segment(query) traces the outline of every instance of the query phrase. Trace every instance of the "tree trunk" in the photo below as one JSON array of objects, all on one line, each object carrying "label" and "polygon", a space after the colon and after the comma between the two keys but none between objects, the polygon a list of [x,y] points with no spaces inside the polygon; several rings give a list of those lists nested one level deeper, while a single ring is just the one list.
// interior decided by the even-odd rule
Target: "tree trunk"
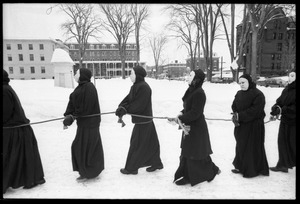
[{"label": "tree trunk", "polygon": [[251,62],[251,69],[250,71],[253,81],[256,82],[256,74],[257,58],[257,44],[258,30],[256,29],[255,28],[252,32],[252,48],[251,53],[252,51]]}]

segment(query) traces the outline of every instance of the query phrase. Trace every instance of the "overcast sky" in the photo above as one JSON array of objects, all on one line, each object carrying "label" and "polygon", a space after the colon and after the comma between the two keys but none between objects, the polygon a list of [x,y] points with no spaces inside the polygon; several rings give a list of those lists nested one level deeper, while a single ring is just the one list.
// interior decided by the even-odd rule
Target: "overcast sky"
[{"label": "overcast sky", "polygon": [[[65,14],[57,9],[53,9],[48,15],[47,13],[48,9],[54,5],[45,3],[39,4],[31,4],[27,3],[19,4],[13,3],[15,4],[3,4],[3,38],[6,39],[60,39],[64,41],[66,38],[59,26],[68,18]],[[151,4],[150,8],[151,14],[150,18],[148,19],[147,28],[152,33],[166,32],[165,26],[169,21],[169,16],[165,13],[161,12],[161,8],[163,8],[164,4]],[[178,48],[180,44],[175,38],[168,43],[164,52],[164,57],[168,63],[177,60],[184,63],[187,56],[187,52],[185,48]],[[222,65],[228,68],[230,57],[228,50],[227,44],[225,40],[219,40],[214,42],[214,50],[218,55],[219,57],[223,56],[223,60],[226,63]],[[144,36],[141,54],[141,61],[145,61],[147,65],[151,66],[154,65],[153,56],[149,47],[147,38]],[[105,42],[114,42],[113,37],[109,34],[101,38]],[[242,19],[237,18],[235,23],[239,23]]]}]

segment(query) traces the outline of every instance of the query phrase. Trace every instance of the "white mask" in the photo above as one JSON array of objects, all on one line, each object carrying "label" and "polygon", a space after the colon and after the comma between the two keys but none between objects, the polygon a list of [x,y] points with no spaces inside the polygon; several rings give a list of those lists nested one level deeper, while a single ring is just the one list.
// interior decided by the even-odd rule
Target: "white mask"
[{"label": "white mask", "polygon": [[134,82],[135,84],[136,78],[136,76],[134,70],[132,69],[131,71],[130,78],[133,84]]},{"label": "white mask", "polygon": [[191,71],[188,77],[188,80],[187,81],[190,86],[195,76],[195,72],[193,71]]},{"label": "white mask", "polygon": [[249,86],[249,84],[248,80],[242,77],[243,78],[239,78],[239,84],[241,88],[241,90],[245,91],[248,90]]},{"label": "white mask", "polygon": [[74,77],[75,81],[78,83],[79,83],[80,71],[80,70],[79,68],[76,72],[76,73]]},{"label": "white mask", "polygon": [[296,73],[294,72],[290,72],[288,78],[288,83],[290,84],[296,80]]}]

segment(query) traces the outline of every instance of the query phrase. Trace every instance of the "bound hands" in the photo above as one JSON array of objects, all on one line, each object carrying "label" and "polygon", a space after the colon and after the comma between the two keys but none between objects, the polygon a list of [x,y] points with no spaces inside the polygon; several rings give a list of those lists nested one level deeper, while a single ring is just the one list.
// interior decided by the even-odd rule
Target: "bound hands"
[{"label": "bound hands", "polygon": [[64,124],[63,129],[67,129],[69,125],[70,126],[71,126],[75,119],[76,118],[72,115],[70,114],[66,116],[65,117],[63,121],[63,126]]},{"label": "bound hands", "polygon": [[122,127],[124,127],[126,125],[122,119],[122,118],[127,112],[127,111],[124,107],[120,106],[116,109],[115,114],[115,115],[119,117],[118,122],[118,123],[122,123]]},{"label": "bound hands", "polygon": [[239,113],[235,112],[230,114],[232,114],[232,122],[234,123],[235,127],[236,127],[240,126],[239,121],[238,114]]},{"label": "bound hands", "polygon": [[174,125],[178,124],[179,125],[179,129],[183,129],[183,130],[186,136],[187,135],[188,135],[191,128],[189,125],[186,125],[182,123],[181,122],[179,118],[180,115],[181,117],[182,113],[181,111],[177,116],[178,117],[173,118],[169,118],[167,119],[170,124]]},{"label": "bound hands", "polygon": [[274,120],[278,119],[281,114],[282,110],[281,107],[275,104],[275,105],[272,106],[270,114],[271,114],[270,119],[272,121],[276,121]]}]

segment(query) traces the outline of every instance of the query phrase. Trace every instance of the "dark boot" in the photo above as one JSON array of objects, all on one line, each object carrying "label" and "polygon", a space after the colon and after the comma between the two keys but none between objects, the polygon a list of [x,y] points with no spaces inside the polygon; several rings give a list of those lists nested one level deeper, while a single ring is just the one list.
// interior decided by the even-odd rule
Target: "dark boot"
[{"label": "dark boot", "polygon": [[176,185],[185,185],[190,183],[190,181],[183,177],[182,178],[176,181],[175,182]]},{"label": "dark boot", "polygon": [[277,172],[282,171],[280,172],[288,173],[288,168],[284,167],[279,167],[275,166],[277,167],[270,167],[269,169],[272,171]]},{"label": "dark boot", "polygon": [[147,173],[148,172],[152,172],[156,170],[160,170],[163,169],[163,164],[162,164],[158,166],[153,166],[146,168]]},{"label": "dark boot", "polygon": [[126,175],[130,174],[134,175],[138,174],[138,170],[133,171],[129,171],[124,168],[123,168],[119,170],[121,171],[120,172],[124,174],[128,174]]}]

